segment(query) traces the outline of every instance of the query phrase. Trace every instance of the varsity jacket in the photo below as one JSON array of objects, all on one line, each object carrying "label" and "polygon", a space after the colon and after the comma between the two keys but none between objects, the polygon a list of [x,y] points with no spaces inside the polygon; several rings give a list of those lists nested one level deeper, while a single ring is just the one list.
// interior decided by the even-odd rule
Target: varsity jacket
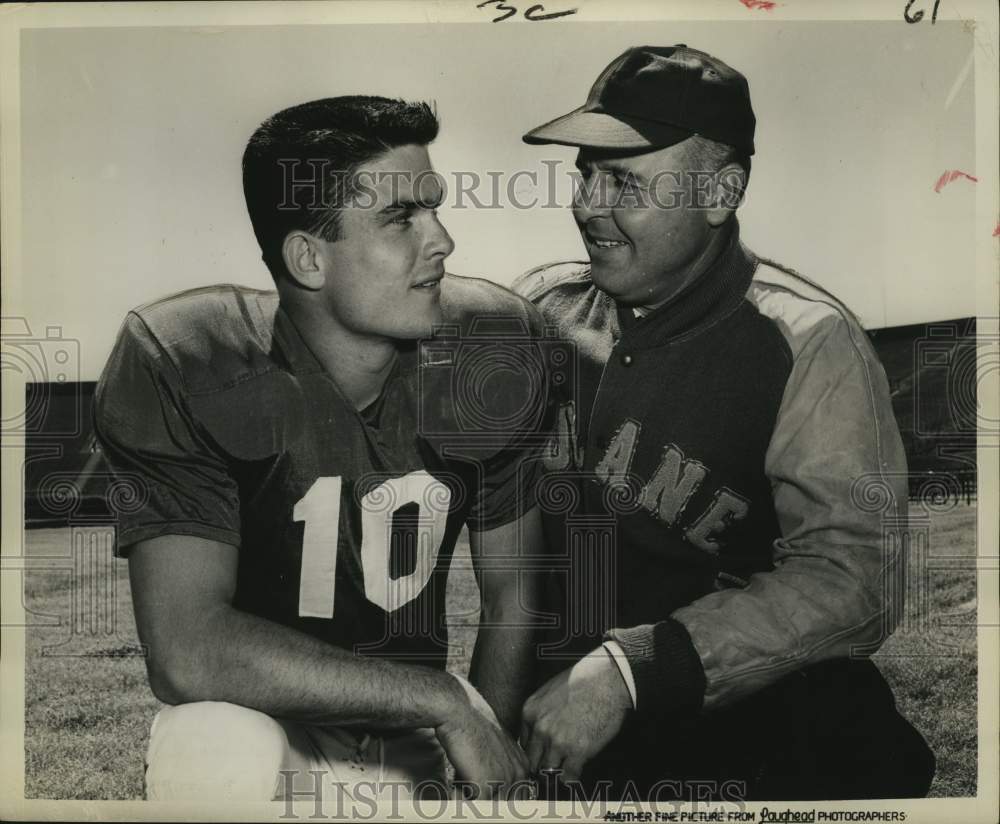
[{"label": "varsity jacket", "polygon": [[805,666],[830,658],[874,652],[894,627],[902,605],[900,532],[906,526],[906,461],[883,370],[858,322],[840,302],[805,278],[755,256],[740,243],[738,225],[733,218],[728,244],[706,273],[642,320],[593,285],[588,263],[559,263],[531,270],[513,288],[535,303],[558,335],[573,344],[574,356],[555,381],[564,389],[539,495],[553,559],[550,585],[561,628],[542,649],[542,656],[579,655],[610,638],[622,646],[633,678],[638,717],[726,706]]}]

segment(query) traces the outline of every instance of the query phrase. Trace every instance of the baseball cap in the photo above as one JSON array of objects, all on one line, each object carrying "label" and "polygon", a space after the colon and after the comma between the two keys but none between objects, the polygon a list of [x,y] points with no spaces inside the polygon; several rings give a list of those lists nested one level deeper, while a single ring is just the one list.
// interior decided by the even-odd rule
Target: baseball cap
[{"label": "baseball cap", "polygon": [[534,129],[522,137],[529,144],[551,143],[618,150],[665,148],[696,134],[729,145],[748,155],[754,154],[755,117],[751,106],[748,82],[742,74],[709,54],[679,44],[666,47],[643,46],[630,48],[605,68],[592,87],[585,105]]}]

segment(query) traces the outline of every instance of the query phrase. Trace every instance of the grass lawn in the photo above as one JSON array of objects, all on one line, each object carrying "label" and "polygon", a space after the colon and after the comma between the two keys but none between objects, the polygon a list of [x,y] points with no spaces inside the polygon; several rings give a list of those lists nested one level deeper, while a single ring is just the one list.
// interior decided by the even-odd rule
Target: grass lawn
[{"label": "grass lawn", "polygon": [[[42,567],[25,574],[25,603],[28,610],[25,728],[26,796],[47,799],[134,799],[142,796],[142,767],[150,720],[159,706],[147,686],[132,615],[126,562],[107,559],[110,529],[94,537],[95,543],[77,552],[77,575],[72,574],[74,535],[68,530],[33,530],[26,533],[27,551]],[[976,795],[976,691],[975,572],[962,562],[975,556],[975,507],[962,504],[947,512],[936,513],[928,524],[927,562],[924,575],[912,574],[906,620],[875,658],[894,689],[901,709],[927,738],[939,760],[931,796]],[[451,632],[455,648],[448,668],[465,674],[475,635],[478,595],[468,561],[468,546],[463,540],[449,586],[449,610],[456,618]],[[74,578],[83,584],[72,588]]]}]

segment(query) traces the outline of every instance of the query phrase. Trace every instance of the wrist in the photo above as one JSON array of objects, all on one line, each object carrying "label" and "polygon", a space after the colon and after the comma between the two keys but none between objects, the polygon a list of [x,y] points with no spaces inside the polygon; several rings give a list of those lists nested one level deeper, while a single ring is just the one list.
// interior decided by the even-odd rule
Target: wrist
[{"label": "wrist", "polygon": [[428,722],[427,726],[438,728],[454,721],[459,717],[464,715],[469,705],[469,700],[464,689],[456,677],[446,672],[439,672],[435,690],[428,690],[427,697],[428,704],[427,708]]},{"label": "wrist", "polygon": [[630,710],[634,708],[633,699],[620,670],[610,650],[602,645],[591,652],[589,657],[593,659],[601,674],[602,681],[605,686],[605,693],[609,701],[618,708]]},{"label": "wrist", "polygon": [[496,718],[491,707],[485,699],[468,680],[452,673],[442,673],[445,683],[435,713],[434,728],[462,722],[472,714],[478,714],[496,722]]},{"label": "wrist", "polygon": [[617,668],[628,693],[630,704],[629,708],[636,709],[637,690],[633,673],[625,652],[617,642],[609,639],[604,641],[602,646]]}]

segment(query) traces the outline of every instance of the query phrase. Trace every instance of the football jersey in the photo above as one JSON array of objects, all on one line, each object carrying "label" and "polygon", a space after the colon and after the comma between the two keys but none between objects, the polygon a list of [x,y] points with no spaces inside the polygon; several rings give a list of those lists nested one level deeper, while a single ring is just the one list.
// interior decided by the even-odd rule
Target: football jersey
[{"label": "football jersey", "polygon": [[488,530],[513,521],[531,507],[545,407],[546,376],[538,338],[541,317],[529,302],[487,281],[447,276],[441,283],[444,326],[428,341],[405,343],[376,403],[357,412],[309,349],[274,293],[235,286],[214,286],[181,293],[129,313],[95,393],[95,429],[112,467],[143,479],[129,506],[122,509],[116,538],[122,555],[138,541],[165,535],[193,535],[239,547],[235,606],[356,652],[443,667],[447,657],[444,585],[460,528]]}]

